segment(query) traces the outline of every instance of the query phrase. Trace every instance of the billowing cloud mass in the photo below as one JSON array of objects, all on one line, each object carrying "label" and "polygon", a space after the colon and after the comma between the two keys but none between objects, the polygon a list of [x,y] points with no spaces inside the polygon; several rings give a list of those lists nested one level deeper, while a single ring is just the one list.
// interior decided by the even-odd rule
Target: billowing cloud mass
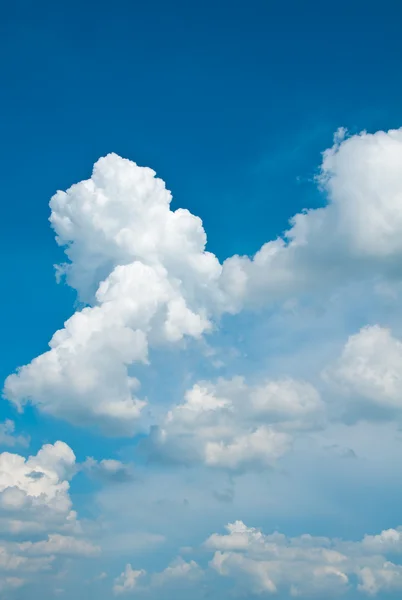
[{"label": "billowing cloud mass", "polygon": [[363,133],[345,139],[345,130],[341,129],[335,136],[333,147],[324,153],[318,182],[327,196],[328,203],[324,208],[302,211],[290,220],[291,228],[286,232],[285,237],[266,243],[253,258],[241,257],[230,258],[225,262],[223,278],[232,291],[240,300],[239,306],[269,303],[302,294],[330,291],[348,282],[375,277],[382,278],[401,277],[400,262],[402,255],[402,200],[401,196],[402,178],[400,167],[402,159],[402,129],[372,134]]},{"label": "billowing cloud mass", "polygon": [[77,289],[80,297],[91,305],[74,314],[52,338],[49,351],[7,379],[5,390],[6,396],[18,406],[29,400],[44,411],[77,423],[93,423],[131,435],[145,403],[137,398],[138,381],[128,375],[127,367],[134,362],[148,362],[148,344],[168,344],[178,342],[185,336],[198,338],[212,326],[209,316],[213,307],[219,304],[217,281],[222,269],[214,255],[205,251],[206,237],[200,220],[185,210],[170,211],[171,195],[152,170],[111,154],[95,163],[92,179],[76,184],[66,192],[58,192],[51,200],[51,221],[59,244],[66,246],[66,253],[71,262],[65,268],[68,282]]},{"label": "billowing cloud mass", "polygon": [[75,455],[68,445],[60,441],[52,445],[44,445],[37,454],[26,459],[22,456],[7,452],[0,453],[0,527],[14,533],[29,531],[37,532],[50,527],[58,529],[70,529],[76,527],[76,514],[72,509],[72,504],[69,494],[69,478],[74,473],[75,463]]},{"label": "billowing cloud mass", "polygon": [[170,460],[189,463],[200,462],[208,466],[235,469],[269,467],[291,448],[293,439],[298,432],[312,430],[322,427],[325,420],[324,405],[317,391],[309,383],[289,379],[276,381],[270,380],[254,386],[249,386],[241,376],[228,380],[221,379],[214,383],[206,381],[197,383],[186,393],[184,403],[176,406],[168,413],[161,427],[154,428],[150,442],[151,450]]},{"label": "billowing cloud mass", "polygon": [[390,330],[377,325],[364,327],[356,334],[349,337],[338,360],[324,372],[325,378],[336,385],[340,392],[346,395],[349,405],[349,412],[356,404],[356,408],[365,408],[355,415],[360,418],[393,418],[402,416],[402,342],[393,337]]},{"label": "billowing cloud mass", "polygon": [[[201,220],[184,209],[171,210],[171,194],[153,171],[111,153],[95,163],[91,178],[53,195],[50,222],[68,261],[57,267],[57,274],[76,290],[80,306],[49,341],[49,350],[7,377],[3,394],[21,414],[25,406],[80,427],[96,427],[94,446],[88,449],[87,432],[77,434],[77,455],[96,457],[77,462],[73,449],[61,441],[46,445],[29,457],[7,451],[0,454],[0,595],[36,581],[43,572],[62,578],[54,565],[69,564],[78,557],[82,574],[90,558],[97,557],[96,572],[113,576],[100,596],[188,598],[226,597],[219,586],[241,593],[325,599],[331,595],[399,593],[402,589],[402,530],[383,522],[401,501],[392,464],[398,454],[402,408],[402,345],[396,313],[402,287],[402,130],[350,136],[339,129],[332,147],[324,153],[317,181],[324,199],[322,208],[301,211],[292,218],[287,233],[264,244],[254,256],[231,256],[222,263],[206,247],[206,236]],[[246,526],[249,518],[284,523],[287,512],[294,509],[294,520],[314,509],[315,532],[327,521],[333,527],[340,502],[333,491],[341,480],[348,489],[367,486],[364,503],[377,493],[390,498],[385,516],[377,514],[379,534],[364,535],[353,493],[342,519],[355,527],[352,541],[307,535],[291,537]],[[190,368],[183,359],[184,380],[178,382],[163,361],[174,346],[184,353],[191,345]],[[8,447],[29,445],[28,438],[16,434],[13,419],[0,423],[0,445]],[[207,342],[212,356],[220,345],[238,358],[215,366],[224,377],[216,377],[205,355],[205,336],[214,333]],[[372,290],[375,308],[365,296],[365,311],[345,309],[349,296]],[[77,481],[87,477],[84,492],[77,494],[88,518],[83,520],[69,482],[78,471]],[[281,336],[287,326],[284,344],[272,344],[266,357],[258,345],[262,337]],[[387,434],[383,445],[367,450],[372,444],[365,434],[377,427]],[[140,433],[131,443],[108,440],[104,448],[98,434],[132,437]],[[383,290],[392,309],[392,330],[385,327]],[[200,543],[217,524],[235,520],[223,533],[214,533],[200,548]],[[107,577],[84,572],[88,585],[105,585]],[[294,307],[295,317],[288,325],[281,306]],[[197,341],[204,354],[201,369],[194,358]],[[146,553],[158,547],[155,569]],[[64,591],[64,583],[51,589],[49,598]],[[377,468],[384,456],[388,464],[384,473]],[[46,440],[54,433],[46,418]],[[294,338],[290,327],[297,321],[300,328]],[[75,439],[71,428],[66,426],[66,440]],[[118,460],[101,456],[106,447]],[[381,484],[369,475],[373,464]],[[317,304],[326,317],[316,319]],[[227,328],[218,339],[221,322]],[[283,469],[273,469],[282,458]]]},{"label": "billowing cloud mass", "polygon": [[[49,569],[57,556],[95,556],[99,550],[95,545],[81,537],[82,531],[69,494],[69,480],[75,471],[76,458],[68,444],[58,441],[54,445],[46,444],[37,453],[26,459],[22,456],[6,452],[0,453],[0,534],[6,536],[7,541],[0,541],[0,590],[21,586],[30,578],[29,574]],[[33,535],[36,541],[30,540]]]},{"label": "billowing cloud mass", "polygon": [[356,135],[346,139],[343,129],[337,134],[333,147],[324,153],[319,182],[328,197],[328,204],[323,208],[305,211],[294,216],[285,237],[268,242],[251,258],[234,256],[221,265],[213,254],[205,250],[206,236],[200,219],[183,209],[170,210],[171,195],[152,170],[111,154],[96,162],[91,178],[55,195],[51,200],[51,222],[59,244],[65,247],[69,262],[60,268],[87,306],[73,315],[50,341],[50,350],[7,378],[4,395],[19,408],[29,401],[45,412],[81,425],[96,424],[108,433],[134,434],[146,400],[139,398],[139,382],[128,370],[134,362],[147,363],[149,347],[176,343],[186,338],[199,338],[213,327],[217,317],[225,312],[234,313],[245,307],[267,305],[299,295],[330,291],[353,280],[372,278],[393,278],[399,275],[402,246],[401,188],[402,130]]},{"label": "billowing cloud mass", "polygon": [[402,590],[402,566],[389,561],[388,555],[394,556],[402,551],[401,531],[392,529],[384,531],[375,536],[365,536],[361,541],[355,542],[305,535],[295,538],[289,538],[279,533],[266,535],[258,529],[247,527],[241,520],[227,526],[227,534],[213,534],[206,542],[205,546],[214,552],[210,565],[219,575],[232,578],[238,585],[250,593],[261,594],[273,594],[282,593],[292,597],[323,597],[340,595],[353,588],[360,592],[370,595],[375,595],[379,592],[393,592]]}]

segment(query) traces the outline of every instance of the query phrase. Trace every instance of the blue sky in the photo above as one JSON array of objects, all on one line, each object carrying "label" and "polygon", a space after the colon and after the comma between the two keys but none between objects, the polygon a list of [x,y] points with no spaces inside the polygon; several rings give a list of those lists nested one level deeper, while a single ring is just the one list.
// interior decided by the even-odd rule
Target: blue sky
[{"label": "blue sky", "polygon": [[[401,470],[399,464],[402,416],[402,322],[400,317],[402,240],[402,140],[400,7],[398,2],[225,2],[169,2],[60,3],[23,1],[3,4],[0,34],[2,59],[1,132],[2,196],[1,244],[2,348],[0,373],[4,388],[0,414],[0,595],[11,600],[100,597],[177,599],[279,597],[398,598],[402,587]],[[66,264],[60,282],[56,282],[55,265]]]}]

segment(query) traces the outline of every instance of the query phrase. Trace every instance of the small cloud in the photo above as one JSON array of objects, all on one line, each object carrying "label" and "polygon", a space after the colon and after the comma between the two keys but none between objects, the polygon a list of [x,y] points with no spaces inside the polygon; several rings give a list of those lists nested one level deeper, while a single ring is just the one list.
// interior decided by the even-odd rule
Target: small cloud
[{"label": "small cloud", "polygon": [[12,420],[8,419],[1,423],[0,424],[0,445],[11,447],[17,446],[28,447],[30,442],[30,438],[20,435],[15,435],[15,424]]},{"label": "small cloud", "polygon": [[132,591],[138,584],[138,579],[144,576],[147,573],[143,570],[134,570],[131,565],[132,564],[127,564],[125,570],[116,579],[113,587],[113,591],[115,595],[119,595],[128,593]]},{"label": "small cloud", "polygon": [[134,476],[132,466],[113,459],[105,459],[98,461],[91,457],[88,457],[82,465],[81,469],[90,476],[105,482],[123,483],[132,480]]}]

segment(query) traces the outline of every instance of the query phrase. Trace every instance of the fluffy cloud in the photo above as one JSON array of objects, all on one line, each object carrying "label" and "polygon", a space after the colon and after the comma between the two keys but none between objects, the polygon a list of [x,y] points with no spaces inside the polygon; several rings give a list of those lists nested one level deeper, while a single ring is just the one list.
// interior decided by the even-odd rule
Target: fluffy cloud
[{"label": "fluffy cloud", "polygon": [[363,328],[356,334],[349,337],[338,360],[329,368],[325,371],[324,376],[328,381],[335,385],[340,392],[345,394],[349,405],[347,408],[349,413],[354,409],[356,418],[381,418],[401,416],[402,408],[402,342],[392,336],[389,330],[376,325]]},{"label": "fluffy cloud", "polygon": [[161,572],[154,574],[152,581],[152,585],[157,586],[166,586],[171,584],[176,585],[181,582],[191,583],[198,580],[203,576],[203,572],[199,565],[193,560],[188,562],[179,556],[174,562]]},{"label": "fluffy cloud", "polygon": [[290,538],[278,533],[266,535],[257,529],[247,527],[241,520],[227,526],[227,535],[214,534],[206,541],[205,546],[215,552],[210,565],[220,575],[235,579],[239,585],[256,594],[264,593],[275,594],[281,592],[295,596],[318,597],[341,594],[352,588],[357,580],[356,590],[374,595],[381,591],[395,591],[402,590],[402,566],[387,560],[387,554],[393,554],[402,550],[399,530],[387,530],[376,536],[366,536],[361,542],[347,542],[340,540],[303,535],[297,538]]},{"label": "fluffy cloud", "polygon": [[115,595],[120,595],[133,592],[137,595],[149,594],[150,590],[158,590],[159,595],[161,588],[171,588],[177,593],[178,589],[188,585],[192,585],[196,582],[203,576],[203,572],[199,565],[193,560],[187,562],[183,558],[179,557],[162,571],[157,573],[149,574],[144,570],[134,570],[130,564],[127,564],[125,569],[114,581],[113,591]]},{"label": "fluffy cloud", "polygon": [[[402,209],[401,190],[402,129],[371,135],[364,133],[346,139],[344,130],[337,134],[333,147],[324,153],[319,182],[328,197],[328,204],[323,208],[304,211],[291,219],[291,227],[284,236],[265,244],[252,258],[237,256],[227,259],[222,266],[215,256],[205,250],[206,237],[201,220],[183,209],[170,210],[171,195],[152,170],[111,154],[95,163],[91,179],[75,184],[66,192],[58,192],[51,200],[51,222],[58,241],[65,249],[69,262],[59,268],[87,306],[73,315],[50,341],[50,350],[8,377],[5,384],[5,396],[21,409],[26,402],[31,402],[41,410],[79,425],[95,424],[108,433],[133,435],[146,402],[138,397],[139,383],[129,369],[133,363],[147,364],[149,347],[178,343],[187,338],[198,338],[212,329],[217,318],[225,312],[234,313],[244,308],[281,302],[298,295],[330,291],[348,282],[363,279],[400,277],[399,265],[402,253]],[[267,433],[263,430],[250,445],[265,445]]]},{"label": "fluffy cloud", "polygon": [[54,556],[29,557],[25,554],[20,544],[9,542],[0,541],[0,591],[3,592],[14,590],[24,585],[36,574],[40,572],[49,570],[54,560]]},{"label": "fluffy cloud", "polygon": [[21,542],[0,541],[0,591],[10,590],[32,582],[38,579],[39,573],[43,579],[42,571],[49,572],[55,565],[56,558],[65,556],[71,559],[75,557],[90,557],[96,555],[99,549],[88,541],[58,534],[48,535],[48,540]]},{"label": "fluffy cloud", "polygon": [[147,573],[143,570],[133,570],[131,564],[127,564],[125,569],[120,576],[116,578],[114,583],[113,590],[114,594],[117,595],[128,593],[134,590],[138,584],[138,579]]},{"label": "fluffy cloud", "polygon": [[90,305],[72,316],[52,338],[49,350],[8,378],[5,385],[5,395],[18,406],[29,400],[44,411],[79,424],[93,423],[131,435],[145,403],[135,396],[139,381],[127,375],[129,364],[148,361],[148,346],[179,342],[185,336],[198,338],[212,326],[208,317],[209,307],[217,304],[217,282],[222,268],[214,255],[205,251],[206,237],[200,220],[185,210],[170,211],[171,195],[151,170],[112,154],[96,162],[91,179],[75,185],[66,192],[58,192],[51,200],[51,221],[56,233],[58,243],[66,247],[66,253],[71,262],[64,267],[68,281]]},{"label": "fluffy cloud", "polygon": [[392,279],[401,275],[399,264],[402,256],[402,176],[399,166],[402,159],[402,129],[372,134],[363,133],[345,139],[345,130],[341,130],[336,134],[333,147],[324,153],[318,182],[328,198],[328,204],[324,208],[302,211],[290,220],[291,228],[281,237],[264,245],[252,259],[236,256],[228,259],[224,264],[222,280],[227,288],[238,300],[238,306],[265,304],[307,293],[318,293],[331,290],[350,281],[387,277]]},{"label": "fluffy cloud", "polygon": [[72,506],[69,490],[69,480],[76,472],[76,458],[71,448],[63,442],[59,441],[54,444],[46,444],[34,455],[25,458],[19,455],[6,452],[0,453],[0,531],[7,539],[0,542],[0,590],[12,589],[33,581],[35,573],[52,568],[57,558],[91,557],[97,555],[100,550],[96,545],[82,537],[83,529]]},{"label": "fluffy cloud", "polygon": [[69,494],[69,484],[68,480],[75,470],[75,456],[69,445],[59,441],[52,445],[44,445],[36,455],[31,456],[27,459],[20,455],[6,452],[0,453],[0,527],[12,533],[35,532],[52,527],[58,529],[73,529],[77,527],[76,514],[72,509],[72,504]]},{"label": "fluffy cloud", "polygon": [[186,393],[184,403],[176,406],[168,413],[162,425],[152,431],[149,447],[159,458],[189,462],[200,462],[212,467],[235,469],[260,468],[274,465],[275,461],[290,449],[294,435],[301,431],[315,429],[324,423],[324,406],[316,389],[306,382],[288,379],[275,381],[269,380],[259,385],[249,386],[242,377],[236,377],[230,380],[220,379],[215,383],[206,381],[197,383]]}]

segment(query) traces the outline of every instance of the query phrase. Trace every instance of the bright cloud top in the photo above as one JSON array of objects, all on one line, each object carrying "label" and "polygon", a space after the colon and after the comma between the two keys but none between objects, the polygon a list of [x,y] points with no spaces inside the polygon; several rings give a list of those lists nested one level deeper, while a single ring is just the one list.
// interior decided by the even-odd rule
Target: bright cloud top
[{"label": "bright cloud top", "polygon": [[26,459],[22,456],[7,452],[0,453],[0,511],[1,517],[0,524],[12,532],[37,531],[47,527],[66,528],[74,527],[76,517],[69,494],[69,479],[74,472],[75,466],[75,455],[68,445],[60,441],[52,445],[44,445],[37,454]]}]

